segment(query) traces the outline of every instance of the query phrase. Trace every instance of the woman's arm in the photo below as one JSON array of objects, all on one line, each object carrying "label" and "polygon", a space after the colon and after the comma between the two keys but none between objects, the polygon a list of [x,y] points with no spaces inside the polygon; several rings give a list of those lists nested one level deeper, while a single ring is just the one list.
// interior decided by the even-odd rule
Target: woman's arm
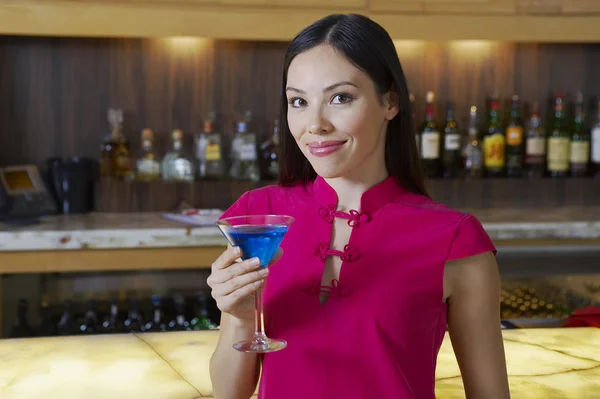
[{"label": "woman's arm", "polygon": [[231,347],[237,342],[252,339],[254,332],[254,324],[243,323],[223,312],[221,320],[219,340],[215,351],[210,360],[210,373],[215,399],[249,399],[254,393],[260,376],[260,359],[257,354],[240,352]]},{"label": "woman's arm", "polygon": [[467,399],[506,399],[510,398],[503,341],[500,324],[500,280],[496,261],[492,251],[473,256],[447,262],[445,272],[444,284],[448,305],[448,324],[450,337],[461,372]]}]

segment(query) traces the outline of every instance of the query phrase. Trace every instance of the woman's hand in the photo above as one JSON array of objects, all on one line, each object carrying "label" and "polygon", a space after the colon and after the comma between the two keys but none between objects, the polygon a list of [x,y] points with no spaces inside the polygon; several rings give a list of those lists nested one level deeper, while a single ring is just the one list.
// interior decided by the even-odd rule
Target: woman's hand
[{"label": "woman's hand", "polygon": [[[211,266],[211,273],[207,280],[212,296],[216,301],[218,308],[223,312],[243,322],[254,322],[255,306],[254,293],[264,285],[264,280],[269,272],[268,267],[261,267],[257,257],[242,261],[239,259],[242,254],[241,248],[229,246]],[[279,248],[269,265],[275,262],[282,256],[282,252]]]}]

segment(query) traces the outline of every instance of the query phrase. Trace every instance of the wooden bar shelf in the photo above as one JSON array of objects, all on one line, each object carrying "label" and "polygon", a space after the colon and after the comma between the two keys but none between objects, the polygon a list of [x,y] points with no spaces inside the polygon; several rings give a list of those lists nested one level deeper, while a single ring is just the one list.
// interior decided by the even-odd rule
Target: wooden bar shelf
[{"label": "wooden bar shelf", "polygon": [[[429,180],[426,184],[432,198],[451,207],[461,209],[512,208],[550,208],[568,206],[591,206],[600,205],[600,180],[587,178],[547,179],[506,179],[448,180]],[[101,212],[161,212],[174,210],[183,202],[197,208],[211,208],[226,209],[243,193],[254,188],[275,183],[266,181],[256,183],[240,181],[200,181],[189,183],[177,183],[158,181],[148,183],[142,182],[128,182],[112,180],[104,180],[98,183],[96,191],[96,211]]]}]

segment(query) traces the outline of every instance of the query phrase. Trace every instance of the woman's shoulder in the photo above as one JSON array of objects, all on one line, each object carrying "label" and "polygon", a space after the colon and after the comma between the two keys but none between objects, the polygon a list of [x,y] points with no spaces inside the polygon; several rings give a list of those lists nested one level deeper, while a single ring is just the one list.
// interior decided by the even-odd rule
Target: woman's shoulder
[{"label": "woman's shoulder", "polygon": [[305,197],[308,193],[306,185],[299,183],[291,186],[285,186],[273,184],[249,190],[243,193],[227,210],[221,217],[237,216],[254,214],[271,213],[274,209],[291,205],[292,202],[305,201]]},{"label": "woman's shoulder", "polygon": [[490,251],[496,254],[496,249],[480,220],[473,214],[456,209],[436,201],[426,196],[417,194],[406,194],[397,199],[393,204],[398,216],[415,229],[423,229],[437,237],[446,237],[450,245],[446,259],[451,260],[467,257],[481,252]]},{"label": "woman's shoulder", "polygon": [[253,189],[245,192],[243,196],[246,196],[250,206],[255,203],[261,203],[265,202],[272,203],[285,203],[291,200],[298,200],[308,194],[308,190],[306,185],[301,183],[287,186],[283,186],[278,184],[273,184]]},{"label": "woman's shoulder", "polygon": [[397,209],[401,209],[406,212],[415,214],[415,216],[424,217],[431,217],[438,220],[458,222],[465,218],[474,216],[470,214],[436,201],[429,197],[424,195],[413,193],[406,193],[399,197],[392,205]]}]

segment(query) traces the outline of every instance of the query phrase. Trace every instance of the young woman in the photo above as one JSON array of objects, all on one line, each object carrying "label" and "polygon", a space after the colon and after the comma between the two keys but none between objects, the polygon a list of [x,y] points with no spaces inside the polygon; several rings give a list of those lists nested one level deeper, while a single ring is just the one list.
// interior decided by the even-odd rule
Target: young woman
[{"label": "young woman", "polygon": [[[283,242],[278,263],[260,271],[256,260],[239,261],[240,251],[229,247],[213,264],[208,283],[222,313],[220,339],[209,366],[216,399],[248,399],[256,389],[260,376],[259,399],[389,398],[394,399],[434,399],[436,357],[448,326],[468,399],[507,399],[509,395],[499,312],[499,279],[493,244],[477,219],[434,202],[426,194],[415,138],[407,84],[391,38],[383,28],[366,17],[355,15],[331,15],[304,29],[289,45],[285,60],[282,91],[280,184],[246,192],[223,216],[282,213],[296,218]],[[264,284],[265,331],[272,338],[287,340],[287,348],[261,356],[238,352],[231,347],[236,342],[252,338],[254,329],[254,292]]]}]

